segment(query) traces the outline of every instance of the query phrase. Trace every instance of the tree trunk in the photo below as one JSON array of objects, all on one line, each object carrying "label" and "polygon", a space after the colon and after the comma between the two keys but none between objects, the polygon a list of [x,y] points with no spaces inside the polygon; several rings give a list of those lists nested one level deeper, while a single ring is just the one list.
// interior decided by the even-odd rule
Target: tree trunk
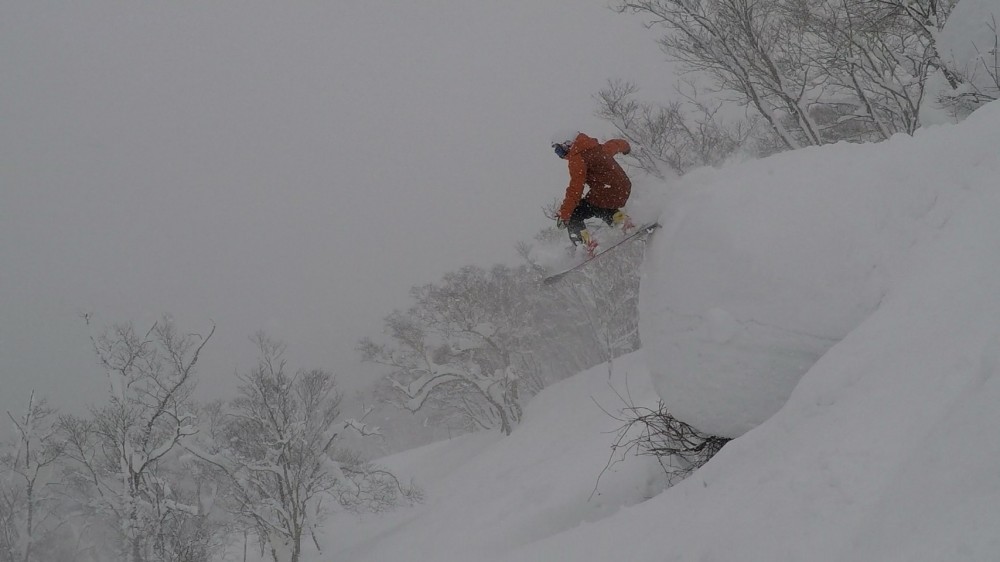
[{"label": "tree trunk", "polygon": [[294,535],[292,538],[292,545],[291,562],[299,562],[301,552],[302,524],[295,524]]},{"label": "tree trunk", "polygon": [[134,537],[132,540],[132,562],[142,562],[142,552],[141,545],[139,537]]},{"label": "tree trunk", "polygon": [[131,489],[129,494],[129,498],[131,503],[129,514],[128,531],[131,536],[132,548],[132,562],[143,562],[142,539],[139,527],[138,494],[135,490],[134,480],[130,478],[129,482]]}]

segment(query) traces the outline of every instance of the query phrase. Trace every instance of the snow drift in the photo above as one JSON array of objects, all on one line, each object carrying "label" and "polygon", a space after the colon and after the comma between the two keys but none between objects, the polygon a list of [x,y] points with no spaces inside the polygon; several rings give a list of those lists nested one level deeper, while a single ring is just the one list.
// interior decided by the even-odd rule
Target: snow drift
[{"label": "snow drift", "polygon": [[[921,241],[937,236],[990,160],[989,148],[996,138],[969,138],[974,129],[986,131],[995,109],[979,115],[968,128],[945,132],[922,128],[916,138],[901,136],[879,146],[842,144],[793,152],[721,170],[703,170],[684,178],[666,204],[663,233],[652,242],[641,306],[643,341],[656,342],[649,353],[655,385],[674,415],[709,433],[735,438],[768,418],[781,407],[801,377],[823,354],[871,315],[901,280],[901,272]],[[964,0],[955,7],[943,32],[934,32],[942,58],[968,82],[962,89],[996,93],[995,14],[1000,6],[999,0]],[[939,71],[931,75],[922,109],[923,123],[953,123],[952,111],[937,104],[938,93],[951,93]]]},{"label": "snow drift", "polygon": [[652,239],[648,252],[640,306],[642,340],[657,343],[647,348],[656,388],[674,415],[708,433],[735,438],[771,416],[785,401],[799,379],[823,354],[871,314],[895,282],[909,252],[918,241],[932,235],[949,215],[951,203],[962,187],[950,165],[930,169],[910,164],[915,157],[931,162],[963,156],[967,162],[974,156],[955,146],[932,146],[901,136],[879,147],[846,144],[789,153],[721,170],[703,170],[684,179],[661,222],[665,228]]},{"label": "snow drift", "polygon": [[[1000,170],[1000,103],[982,108],[961,125],[938,127],[876,145],[822,147],[687,177],[670,192],[662,229],[648,247],[641,296],[644,352],[616,361],[613,379],[600,367],[545,390],[529,405],[524,423],[508,439],[481,433],[403,453],[385,461],[403,476],[416,476],[427,492],[427,503],[395,513],[358,520],[339,517],[330,523],[326,553],[313,559],[554,562],[737,560],[777,562],[864,560],[921,562],[995,560],[1000,548],[1000,442],[994,434],[1000,420],[1000,198],[997,179]],[[662,493],[647,458],[629,458],[598,484],[616,423],[597,407],[617,404],[608,382],[622,390],[626,371],[632,396],[650,406],[656,400],[646,366],[671,407],[710,427],[741,435],[690,478]],[[719,368],[694,371],[694,354],[681,361],[667,357],[666,348],[685,354],[684,342],[696,347],[701,359]],[[678,374],[663,367],[667,363],[692,369]],[[724,387],[741,384],[743,395]]]},{"label": "snow drift", "polygon": [[337,516],[327,537],[334,556],[315,560],[472,562],[493,559],[514,548],[610,516],[623,506],[639,503],[664,489],[664,477],[656,461],[649,457],[615,465],[597,481],[610,456],[608,446],[618,423],[596,405],[613,411],[621,407],[620,393],[633,392],[639,404],[655,405],[655,399],[640,351],[615,361],[613,371],[603,364],[546,389],[527,405],[525,420],[509,437],[503,438],[496,432],[477,433],[398,454],[383,460],[397,474],[414,479],[426,490],[427,502],[416,507],[360,520],[350,516]]},{"label": "snow drift", "polygon": [[[717,226],[747,210],[784,209],[747,226],[746,240],[712,239],[722,256],[681,249],[670,236],[660,236],[650,250],[643,291],[644,346],[667,402],[696,421],[737,434],[764,417],[779,403],[745,379],[790,397],[775,415],[732,442],[695,475],[657,497],[586,530],[573,530],[519,551],[510,560],[633,560],[888,561],[995,560],[1000,548],[1000,441],[993,436],[1000,419],[1000,190],[996,187],[1000,164],[1000,103],[981,108],[961,125],[936,128],[874,146],[836,146],[800,152],[701,177],[698,188],[684,184],[692,193],[677,198],[669,229],[692,244],[710,228],[689,223],[714,219]],[[710,358],[712,350],[738,356],[748,349],[767,355],[753,323],[776,323],[796,334],[779,339],[807,363],[809,352],[819,357],[804,373],[767,371],[752,353],[745,364],[760,368],[677,374],[663,369],[664,348],[677,349],[681,337],[702,346],[702,359],[722,368],[737,362]],[[667,285],[688,282],[683,275],[668,270],[667,264],[744,276],[750,288],[713,278],[689,289],[693,305]],[[741,263],[745,251],[774,269],[779,295],[764,291],[765,275]],[[810,289],[809,281],[822,281],[811,269],[842,261],[848,271],[830,269],[840,287]],[[823,215],[833,213],[870,238],[843,231],[852,246],[828,232],[835,221]],[[817,256],[781,236],[799,237],[784,226],[789,219],[799,224]],[[694,315],[691,335],[677,330],[676,306]],[[723,386],[742,383],[750,393],[744,402]],[[812,181],[829,187],[802,198],[798,190]],[[832,340],[827,350],[807,346],[817,333]],[[742,180],[745,191],[708,182]],[[770,255],[760,249],[765,240],[776,244]],[[895,195],[895,200],[869,194],[880,191]],[[860,208],[857,198],[878,210]],[[857,221],[845,209],[857,209]]]}]

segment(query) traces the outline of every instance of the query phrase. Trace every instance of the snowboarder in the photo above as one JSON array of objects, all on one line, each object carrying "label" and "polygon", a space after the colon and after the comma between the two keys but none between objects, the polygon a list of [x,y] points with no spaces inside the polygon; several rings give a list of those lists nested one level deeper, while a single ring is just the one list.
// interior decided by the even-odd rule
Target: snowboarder
[{"label": "snowboarder", "polygon": [[[574,246],[583,243],[590,257],[594,255],[597,244],[587,229],[584,220],[595,217],[602,219],[610,226],[621,226],[626,232],[633,227],[630,218],[622,209],[630,196],[631,181],[623,169],[613,157],[617,154],[629,154],[631,147],[625,139],[613,139],[602,144],[592,137],[578,131],[556,133],[552,139],[552,147],[556,155],[567,161],[570,181],[556,218],[558,227],[567,229]],[[587,195],[583,195],[585,183],[589,188]]]}]

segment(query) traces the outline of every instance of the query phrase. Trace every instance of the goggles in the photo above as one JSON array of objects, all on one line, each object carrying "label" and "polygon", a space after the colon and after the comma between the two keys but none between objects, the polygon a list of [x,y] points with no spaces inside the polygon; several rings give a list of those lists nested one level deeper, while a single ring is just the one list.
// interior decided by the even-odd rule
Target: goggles
[{"label": "goggles", "polygon": [[553,143],[552,146],[556,155],[560,158],[565,158],[569,151],[571,145],[567,143],[568,144]]}]

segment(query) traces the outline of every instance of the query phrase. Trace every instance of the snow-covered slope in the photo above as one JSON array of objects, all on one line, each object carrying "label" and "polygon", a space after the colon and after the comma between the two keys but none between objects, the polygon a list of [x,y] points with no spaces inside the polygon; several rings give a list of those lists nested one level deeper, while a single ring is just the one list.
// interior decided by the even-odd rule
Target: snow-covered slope
[{"label": "snow-covered slope", "polygon": [[604,364],[546,389],[529,403],[525,421],[506,439],[494,433],[477,433],[398,454],[380,461],[402,476],[414,478],[425,490],[426,503],[384,515],[359,518],[339,514],[330,525],[326,537],[333,560],[384,561],[464,561],[491,560],[517,547],[611,515],[622,506],[638,503],[663,490],[662,470],[652,458],[635,459],[614,465],[597,480],[609,459],[609,445],[618,423],[600,409],[620,410],[623,396],[631,391],[637,404],[654,405],[656,401],[640,351],[615,361],[613,375]]},{"label": "snow-covered slope", "polygon": [[[896,264],[880,276],[884,294],[877,306],[809,369],[779,413],[728,446],[697,475],[626,515],[605,521],[599,528],[553,538],[516,558],[544,560],[573,548],[597,561],[612,556],[633,560],[928,560],[995,560],[1000,552],[1000,441],[994,434],[1000,420],[1000,244],[997,142],[1000,138],[1000,105],[985,107],[964,125],[923,132],[917,139],[900,139],[875,147],[833,147],[778,160],[782,172],[795,165],[807,180],[813,172],[853,179],[861,166],[868,170],[866,188],[896,193],[898,210],[877,225],[853,223],[874,235],[873,247],[856,246],[856,252],[885,251],[877,235],[885,230],[908,231],[909,246],[886,257]],[[705,386],[674,398],[673,402],[698,404],[714,385],[726,385],[731,374],[705,370]],[[757,164],[746,169],[750,190],[770,188],[756,183],[771,175]],[[727,402],[715,400],[710,406],[742,419],[744,406],[735,398]],[[813,305],[794,292],[786,292],[790,307]],[[647,286],[661,281],[655,264],[646,279]],[[763,385],[777,388],[766,372],[757,374]],[[842,171],[823,166],[826,159],[838,159]],[[831,248],[831,240],[814,247],[820,255]],[[787,201],[779,196],[772,203],[787,208]],[[857,194],[856,186],[845,186],[844,194]],[[814,206],[810,215],[830,207]]]},{"label": "snow-covered slope", "polygon": [[[1000,542],[1000,330],[1000,104],[992,104],[958,125],[934,128],[874,146],[840,145],[803,151],[685,178],[668,196],[663,229],[648,249],[642,289],[643,352],[618,361],[612,383],[621,390],[627,370],[632,396],[649,405],[656,399],[646,368],[656,373],[659,390],[674,408],[742,434],[695,475],[648,500],[661,486],[648,459],[627,458],[588,501],[617,425],[589,399],[611,408],[618,404],[604,369],[594,369],[544,391],[529,407],[525,422],[508,438],[478,434],[397,455],[386,461],[404,475],[414,475],[428,491],[425,505],[358,521],[338,517],[328,527],[325,560],[546,561],[875,561],[998,560]],[[681,362],[692,371],[672,384],[665,364],[677,365],[665,350],[685,351],[678,341],[693,342],[704,365],[738,365],[740,353],[748,353],[753,380],[734,380],[734,368],[695,369],[695,358]],[[686,311],[691,333],[675,328]]]},{"label": "snow-covered slope", "polygon": [[641,303],[642,338],[648,345],[654,383],[674,415],[711,434],[736,437],[771,416],[785,401],[802,375],[829,349],[871,315],[900,283],[927,272],[913,270],[912,258],[925,242],[948,235],[952,217],[965,212],[963,206],[978,206],[975,187],[991,186],[990,167],[998,138],[990,115],[984,114],[965,127],[922,132],[917,139],[903,136],[877,146],[846,144],[793,152],[721,170],[704,170],[685,178],[663,216],[664,231],[651,242]]},{"label": "snow-covered slope", "polygon": [[[926,131],[914,139],[900,138],[879,146],[826,148],[775,159],[773,173],[761,162],[742,168],[747,191],[772,194],[773,204],[793,214],[797,222],[830,209],[828,205],[788,206],[797,186],[774,189],[768,177],[789,178],[788,169],[798,169],[804,182],[818,172],[833,191],[824,198],[840,209],[836,192],[856,197],[858,186],[829,182],[831,177],[862,182],[868,190],[888,190],[899,199],[878,224],[852,222],[873,236],[873,246],[854,246],[855,253],[875,252],[886,257],[876,261],[883,296],[864,317],[810,367],[778,414],[731,443],[695,476],[646,503],[590,529],[563,534],[518,553],[512,560],[553,560],[572,552],[593,560],[793,560],[996,560],[1000,549],[1000,440],[995,435],[1000,419],[1000,203],[999,175],[1000,104],[984,107],[962,125]],[[746,417],[739,399],[713,400],[713,387],[728,385],[733,372],[703,371],[704,383],[691,383],[670,402],[715,408],[728,424]],[[789,310],[801,307],[822,315],[806,294],[785,291]],[[836,241],[824,238],[815,252],[852,263]],[[662,282],[663,255],[655,255],[643,291]],[[904,247],[889,253],[880,236],[886,231],[906,233]],[[792,382],[779,373],[778,385],[762,370],[755,375],[767,387],[784,390]],[[665,345],[645,341],[652,366]],[[726,295],[736,305],[754,306],[758,296],[752,293],[741,299]],[[717,196],[730,209],[737,194],[729,191]],[[778,255],[772,262],[786,272],[796,268]],[[661,241],[654,249],[666,252],[670,245]],[[826,167],[827,160],[839,161],[840,168]]]}]

